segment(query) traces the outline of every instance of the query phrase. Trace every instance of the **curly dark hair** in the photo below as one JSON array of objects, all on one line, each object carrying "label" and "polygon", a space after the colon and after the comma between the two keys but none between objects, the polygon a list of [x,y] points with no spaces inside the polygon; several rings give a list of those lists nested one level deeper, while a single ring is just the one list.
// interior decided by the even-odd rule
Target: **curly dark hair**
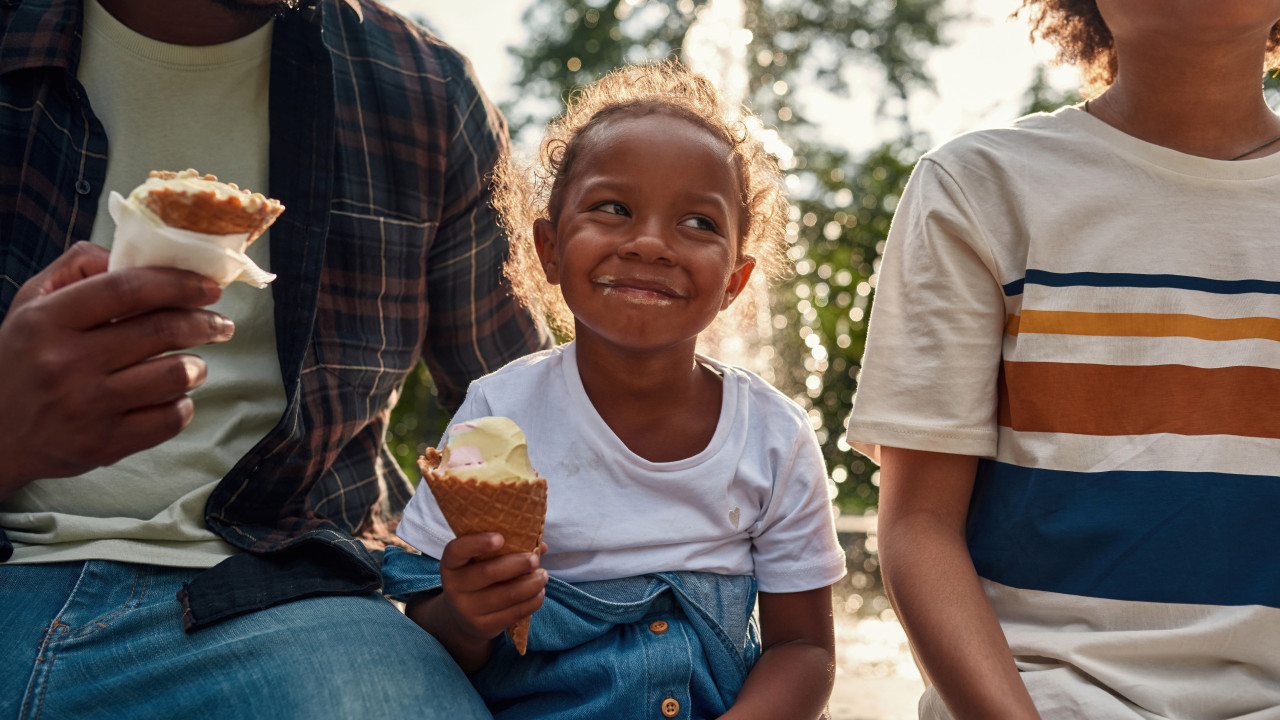
[{"label": "curly dark hair", "polygon": [[[1082,95],[1087,98],[1098,96],[1114,81],[1118,67],[1114,50],[1113,37],[1098,9],[1095,0],[1023,0],[1011,17],[1027,17],[1031,38],[1043,40],[1057,47],[1057,62],[1078,66],[1082,75]],[[1280,68],[1280,22],[1271,29],[1266,56],[1266,69]]]},{"label": "curly dark hair", "polygon": [[788,213],[779,167],[757,136],[748,129],[748,110],[727,107],[710,81],[671,60],[627,66],[614,71],[570,96],[565,113],[548,124],[537,160],[527,167],[509,155],[500,162],[495,174],[495,204],[511,244],[511,256],[503,269],[517,298],[534,312],[543,314],[562,337],[573,337],[573,317],[558,287],[547,282],[534,246],[533,225],[538,218],[555,222],[563,189],[571,179],[581,141],[591,130],[610,118],[666,113],[695,122],[724,140],[732,151],[732,164],[738,173],[744,232],[738,240],[738,256],[749,256],[756,262],[752,281],[734,305],[735,315],[749,317],[755,310],[761,284],[784,276],[790,268],[785,231]]}]

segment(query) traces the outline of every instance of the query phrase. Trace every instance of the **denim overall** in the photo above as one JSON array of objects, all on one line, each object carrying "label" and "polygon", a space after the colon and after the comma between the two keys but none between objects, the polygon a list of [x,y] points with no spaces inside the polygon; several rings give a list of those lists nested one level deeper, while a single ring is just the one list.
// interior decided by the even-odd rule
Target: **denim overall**
[{"label": "denim overall", "polygon": [[[752,576],[730,576],[699,572],[666,572],[614,580],[570,583],[550,577],[543,606],[533,615],[526,656],[520,656],[505,633],[495,643],[491,660],[470,678],[497,720],[578,720],[671,717],[701,720],[720,716],[731,706],[760,653],[759,627],[753,613],[757,584]],[[386,595],[399,598],[440,587],[439,563],[431,558],[388,547],[383,566]]]}]

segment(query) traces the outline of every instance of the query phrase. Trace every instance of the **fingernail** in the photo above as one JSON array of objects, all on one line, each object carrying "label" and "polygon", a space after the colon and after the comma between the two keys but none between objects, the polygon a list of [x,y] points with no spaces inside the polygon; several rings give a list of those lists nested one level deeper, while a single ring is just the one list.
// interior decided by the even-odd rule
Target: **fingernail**
[{"label": "fingernail", "polygon": [[539,565],[539,556],[535,553],[530,553],[530,565],[531,569],[536,569]]},{"label": "fingernail", "polygon": [[233,337],[235,329],[235,325],[231,320],[223,316],[217,316],[215,320],[215,325],[216,341],[227,341]]},{"label": "fingernail", "polygon": [[202,285],[203,295],[207,298],[209,303],[215,302],[220,298],[223,288],[211,279],[205,278]]}]

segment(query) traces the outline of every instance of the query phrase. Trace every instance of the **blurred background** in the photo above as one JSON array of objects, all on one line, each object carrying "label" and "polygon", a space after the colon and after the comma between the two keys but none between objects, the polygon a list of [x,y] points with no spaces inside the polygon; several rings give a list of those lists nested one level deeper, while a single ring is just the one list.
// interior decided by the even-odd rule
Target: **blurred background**
[{"label": "blurred background", "polygon": [[[875,527],[877,469],[843,441],[886,233],[902,187],[920,154],[960,132],[1006,123],[1021,115],[1077,102],[1075,70],[1051,66],[1053,49],[1031,43],[1024,22],[1010,18],[1019,0],[482,0],[383,0],[391,7],[421,22],[472,60],[482,86],[507,117],[517,152],[534,153],[544,123],[561,112],[567,93],[624,63],[675,57],[715,80],[723,92],[750,108],[763,119],[761,131],[782,165],[792,205],[788,233],[795,274],[769,290],[770,307],[748,327],[735,328],[709,354],[753,369],[806,408],[826,456],[850,573],[837,588],[838,683],[831,707],[834,720],[912,719],[922,685],[879,581]],[[437,443],[449,416],[435,405],[429,376],[421,366],[410,378],[392,418],[390,444],[409,477],[418,477],[413,462],[424,445]]]}]

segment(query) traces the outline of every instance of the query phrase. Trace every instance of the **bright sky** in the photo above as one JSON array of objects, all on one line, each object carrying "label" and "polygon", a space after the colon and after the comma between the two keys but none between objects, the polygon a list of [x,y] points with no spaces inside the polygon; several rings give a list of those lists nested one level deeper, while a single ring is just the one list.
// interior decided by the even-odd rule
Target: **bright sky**
[{"label": "bright sky", "polygon": [[[955,9],[969,9],[973,19],[953,26],[950,47],[934,54],[928,61],[937,94],[919,93],[912,100],[911,117],[936,143],[962,131],[1008,122],[1019,114],[1037,62],[1045,62],[1053,55],[1047,46],[1031,47],[1023,22],[1005,20],[1020,3],[1016,0],[949,0]],[[481,0],[483,10],[478,3],[453,0],[383,0],[403,13],[424,16],[438,29],[443,39],[456,47],[471,60],[488,94],[498,102],[512,98],[515,66],[505,48],[524,41],[521,13],[533,0]],[[824,116],[823,131],[828,141],[857,150],[869,149],[894,134],[895,127],[877,118],[875,109],[884,86],[872,72],[854,72],[851,98],[813,98],[801,93],[811,117]],[[1075,88],[1076,74],[1070,69],[1056,68],[1049,77],[1054,85],[1065,89]]]}]

